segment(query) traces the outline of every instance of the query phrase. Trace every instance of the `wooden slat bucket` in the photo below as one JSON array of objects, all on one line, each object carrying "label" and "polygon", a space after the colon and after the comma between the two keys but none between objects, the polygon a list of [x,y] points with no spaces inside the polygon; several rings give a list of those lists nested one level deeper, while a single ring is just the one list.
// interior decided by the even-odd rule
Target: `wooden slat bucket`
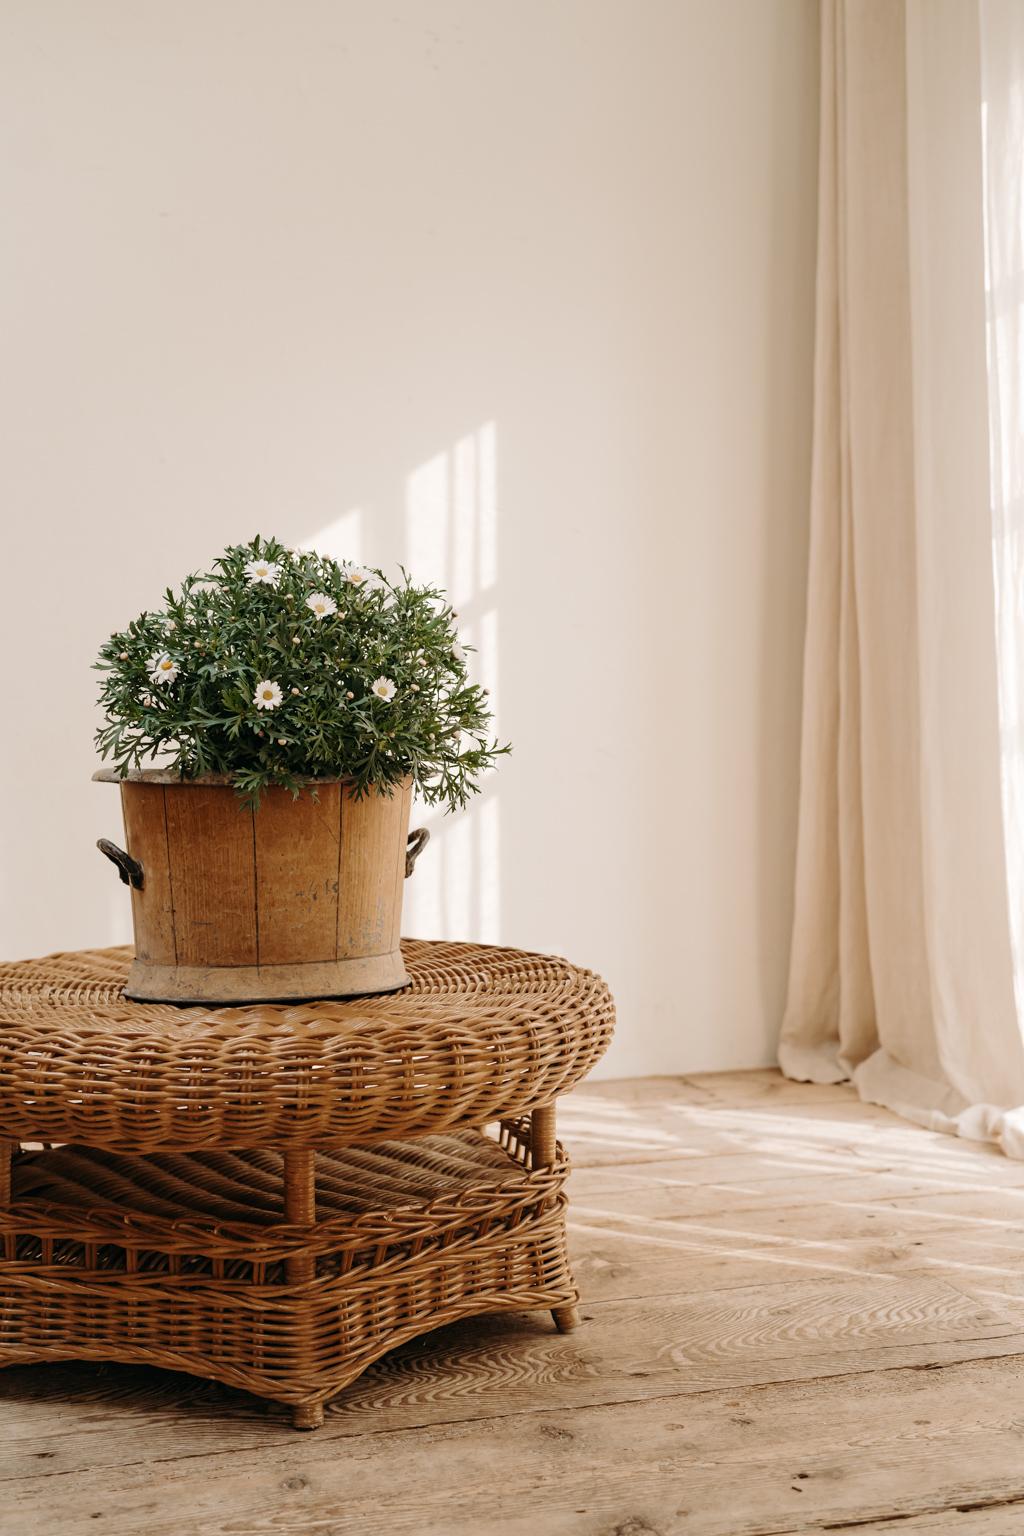
[{"label": "wooden slat bucket", "polygon": [[403,882],[428,834],[408,833],[412,788],[407,780],[389,796],[372,792],[357,800],[346,782],[320,781],[296,798],[280,787],[264,791],[258,811],[244,806],[229,781],[211,776],[187,782],[165,771],[143,770],[120,780],[114,771],[100,770],[95,779],[120,783],[127,852],[104,839],[98,845],[118,866],[131,891],[136,956],[125,987],[126,996],[142,1000],[229,1003],[354,995],[395,990],[408,982],[399,945]]}]

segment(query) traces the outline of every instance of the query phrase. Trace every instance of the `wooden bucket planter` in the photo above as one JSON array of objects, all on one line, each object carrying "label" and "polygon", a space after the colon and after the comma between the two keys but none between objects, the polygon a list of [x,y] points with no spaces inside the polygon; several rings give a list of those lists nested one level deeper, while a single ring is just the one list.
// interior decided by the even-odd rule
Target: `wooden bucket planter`
[{"label": "wooden bucket planter", "polygon": [[428,835],[425,830],[408,834],[412,788],[408,780],[389,797],[372,792],[358,801],[344,781],[318,781],[316,801],[306,790],[296,799],[285,789],[265,790],[258,812],[244,806],[229,782],[213,775],[187,782],[166,771],[142,770],[121,780],[113,770],[100,770],[93,778],[120,784],[127,852],[103,838],[97,846],[116,863],[131,892],[136,955],[124,990],[138,1000],[230,1003],[355,995],[395,990],[408,982],[399,944],[403,883]]}]

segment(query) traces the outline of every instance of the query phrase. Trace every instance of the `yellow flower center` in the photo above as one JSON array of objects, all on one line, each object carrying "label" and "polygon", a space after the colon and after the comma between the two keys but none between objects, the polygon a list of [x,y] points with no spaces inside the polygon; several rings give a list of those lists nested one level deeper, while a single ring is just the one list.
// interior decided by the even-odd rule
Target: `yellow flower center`
[{"label": "yellow flower center", "polygon": [[169,670],[173,667],[173,663],[170,659],[166,658],[160,663],[161,670]]},{"label": "yellow flower center", "polygon": [[269,700],[273,698],[273,693],[271,689],[264,689],[262,695],[265,700]]}]

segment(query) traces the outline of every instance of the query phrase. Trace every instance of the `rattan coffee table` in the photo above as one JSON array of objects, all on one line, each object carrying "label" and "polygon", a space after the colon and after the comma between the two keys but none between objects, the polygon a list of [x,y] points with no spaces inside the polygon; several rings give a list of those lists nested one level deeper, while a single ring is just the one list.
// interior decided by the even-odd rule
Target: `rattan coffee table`
[{"label": "rattan coffee table", "polygon": [[217,1008],[131,1003],[120,992],[132,955],[125,949],[64,954],[0,968],[0,1364],[69,1359],[143,1362],[218,1380],[290,1406],[298,1429],[322,1424],[324,1404],[382,1354],[410,1337],[470,1314],[512,1309],[549,1308],[559,1330],[574,1327],[578,1295],[565,1251],[566,1156],[554,1136],[554,1101],[590,1070],[611,1039],[614,1007],[602,980],[559,959],[485,946],[411,941],[403,944],[411,985],[400,993],[341,1001]]}]

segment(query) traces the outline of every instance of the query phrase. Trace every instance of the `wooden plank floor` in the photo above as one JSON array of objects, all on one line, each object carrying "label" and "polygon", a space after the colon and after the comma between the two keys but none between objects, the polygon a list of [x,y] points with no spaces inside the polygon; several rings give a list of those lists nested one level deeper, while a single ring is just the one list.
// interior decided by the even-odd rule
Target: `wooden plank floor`
[{"label": "wooden plank floor", "polygon": [[776,1536],[812,1532],[934,1536],[1020,1536],[1024,1531],[1024,1168],[983,1147],[930,1134],[860,1102],[848,1088],[796,1085],[766,1071],[586,1085],[562,1105],[559,1130],[573,1154],[571,1233],[585,1323],[573,1336],[558,1337],[546,1314],[474,1319],[395,1351],[330,1406],[323,1431],[297,1435],[277,1410],[217,1385],[152,1370],[79,1364],[0,1371],[0,1528],[5,1536],[190,1536],[488,1536]]}]

